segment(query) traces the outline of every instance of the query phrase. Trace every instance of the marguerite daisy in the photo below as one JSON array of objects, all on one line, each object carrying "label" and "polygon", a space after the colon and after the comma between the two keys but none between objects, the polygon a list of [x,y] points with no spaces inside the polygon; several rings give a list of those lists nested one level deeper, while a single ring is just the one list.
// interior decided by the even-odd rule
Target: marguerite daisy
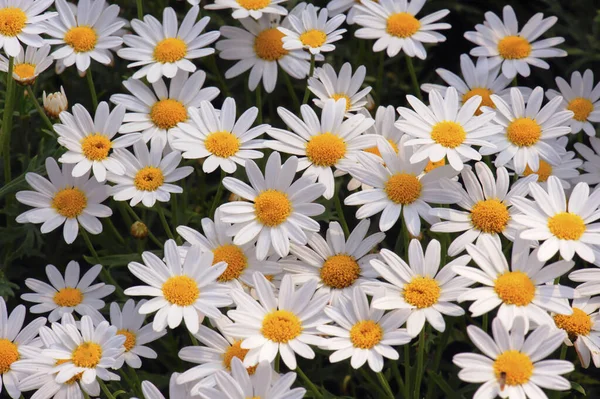
[{"label": "marguerite daisy", "polygon": [[585,182],[592,186],[597,185],[600,181],[600,139],[596,137],[589,137],[589,140],[591,148],[581,143],[575,143],[574,145],[575,149],[584,160],[582,168],[584,172],[577,180],[583,182]]},{"label": "marguerite daisy", "polygon": [[[13,78],[19,83],[23,85],[31,85],[35,83],[37,76],[43,72],[52,65],[53,59],[49,56],[50,46],[47,44],[39,48],[28,46],[24,52],[22,51],[15,57],[13,69]],[[8,72],[9,62],[4,56],[0,55],[0,71]]]},{"label": "marguerite daisy", "polygon": [[[177,380],[181,373],[172,373],[169,382],[169,399],[193,399],[198,397],[191,394],[191,389],[187,385],[183,384],[178,384]],[[157,387],[149,381],[146,380],[141,383],[141,387],[144,398],[142,399],[166,399]],[[137,399],[136,397],[131,399]]]},{"label": "marguerite daisy", "polygon": [[22,50],[21,42],[34,47],[41,47],[46,43],[39,34],[47,32],[42,22],[55,17],[59,14],[55,12],[42,13],[53,4],[53,0],[4,0],[0,6],[0,50],[2,47],[9,57],[17,57]]},{"label": "marguerite daisy", "polygon": [[332,0],[327,2],[327,8],[330,15],[334,16],[338,14],[344,13],[348,14],[347,15],[346,21],[349,25],[354,24],[354,18],[357,14],[357,10],[354,6],[357,4],[360,4],[360,1],[354,0]]},{"label": "marguerite daisy", "polygon": [[215,0],[214,4],[209,4],[204,7],[205,9],[214,10],[227,9],[229,8],[233,10],[232,17],[236,19],[242,19],[251,17],[257,20],[261,18],[264,14],[269,16],[274,15],[287,15],[287,11],[285,7],[278,5],[288,0]]},{"label": "marguerite daisy", "polygon": [[[589,296],[596,295],[600,294],[600,268],[585,268],[583,269],[574,271],[569,274],[569,279],[575,282],[583,283],[576,287],[576,291],[579,295],[584,296]],[[597,259],[600,259],[600,253],[598,253]],[[598,260],[595,261],[598,263]]]}]

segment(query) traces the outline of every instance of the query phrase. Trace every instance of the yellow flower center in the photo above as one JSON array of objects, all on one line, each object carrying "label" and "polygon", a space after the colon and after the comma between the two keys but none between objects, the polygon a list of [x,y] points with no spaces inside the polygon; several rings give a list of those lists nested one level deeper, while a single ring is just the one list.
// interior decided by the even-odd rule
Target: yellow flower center
[{"label": "yellow flower center", "polygon": [[539,162],[539,169],[535,172],[527,165],[524,172],[524,176],[528,176],[532,174],[538,175],[538,182],[546,182],[548,178],[552,175],[552,167],[549,163],[545,161],[540,159]]},{"label": "yellow flower center", "polygon": [[236,154],[240,148],[241,142],[237,136],[232,133],[224,131],[210,133],[205,140],[205,146],[207,150],[218,157],[224,158],[228,158]]},{"label": "yellow flower center", "polygon": [[87,198],[84,192],[78,188],[74,187],[75,188],[66,188],[57,192],[52,200],[52,207],[61,215],[68,218],[74,218],[80,215],[87,206]]},{"label": "yellow flower center", "polygon": [[259,58],[269,61],[277,61],[290,52],[283,48],[283,43],[282,38],[286,35],[276,28],[270,28],[259,33],[256,37],[254,43],[254,51]]},{"label": "yellow flower center", "polygon": [[420,309],[429,307],[438,302],[441,293],[441,289],[438,282],[434,278],[417,276],[412,279],[412,281],[404,286],[404,291],[403,295],[406,302]]},{"label": "yellow flower center", "polygon": [[445,121],[437,123],[435,126],[434,124],[431,134],[431,139],[442,146],[448,148],[455,148],[462,144],[466,138],[466,133],[463,127],[459,124],[455,122],[451,121]]},{"label": "yellow flower center", "polygon": [[22,63],[20,64],[16,64],[14,67],[13,71],[19,78],[24,79],[28,79],[34,77],[35,73],[35,66],[34,64],[26,63]]},{"label": "yellow flower center", "polygon": [[567,332],[571,340],[575,340],[578,336],[582,335],[587,336],[591,331],[593,323],[591,317],[581,309],[573,307],[573,315],[555,315],[554,320],[557,327]]},{"label": "yellow flower center", "polygon": [[509,212],[505,204],[501,201],[497,199],[488,199],[476,203],[471,210],[471,221],[474,227],[479,230],[486,233],[500,233],[504,231],[510,218]]},{"label": "yellow flower center", "polygon": [[75,288],[67,287],[60,290],[54,295],[53,299],[55,303],[59,306],[64,307],[74,307],[78,305],[82,302],[84,298],[83,294],[80,289]]},{"label": "yellow flower center", "polygon": [[236,0],[239,5],[248,10],[259,10],[264,8],[271,4],[271,0]]},{"label": "yellow flower center", "polygon": [[156,47],[155,45],[153,56],[155,61],[162,63],[173,63],[182,59],[187,55],[187,45],[182,39],[178,38],[166,38],[157,43]]},{"label": "yellow flower center", "polygon": [[224,282],[239,278],[248,265],[246,256],[241,248],[232,244],[226,244],[213,249],[214,258],[213,261],[213,265],[219,262],[223,261],[227,263],[227,267],[221,276],[218,277],[218,281]]},{"label": "yellow flower center", "polygon": [[139,170],[136,174],[134,180],[134,184],[137,189],[141,191],[155,191],[164,184],[164,176],[162,171],[160,168],[148,166]]},{"label": "yellow flower center", "polygon": [[0,341],[0,375],[1,375],[9,371],[12,364],[19,359],[19,355],[17,345],[7,339],[3,338]]},{"label": "yellow flower center", "polygon": [[[238,340],[233,343],[223,354],[223,364],[227,370],[231,371],[231,360],[235,357],[243,361],[245,357],[249,350],[250,349],[245,349],[241,348],[242,340]],[[257,366],[246,367],[249,375],[253,375],[257,367]]]},{"label": "yellow flower center", "polygon": [[[368,152],[376,155],[380,157],[381,157],[381,154],[377,146],[374,146],[363,150],[366,152]],[[396,143],[389,139],[387,139],[388,142],[392,147],[396,154],[398,153],[399,149],[398,150],[398,146]]]},{"label": "yellow flower center", "polygon": [[407,205],[412,203],[420,197],[422,186],[418,178],[414,175],[406,173],[396,173],[389,178],[385,185],[384,189],[389,199],[397,204]]},{"label": "yellow flower center", "polygon": [[533,373],[534,367],[530,358],[525,354],[515,350],[509,350],[502,353],[496,358],[493,367],[497,379],[503,378],[506,384],[510,386],[522,385],[528,382]]},{"label": "yellow flower center", "polygon": [[72,357],[73,364],[78,367],[87,368],[95,368],[99,363],[102,357],[103,352],[102,348],[99,344],[92,342],[84,342],[77,347],[73,352]]},{"label": "yellow flower center", "polygon": [[306,144],[306,155],[312,163],[318,166],[328,167],[334,165],[345,156],[347,148],[345,141],[340,136],[327,132],[312,137]]},{"label": "yellow flower center", "polygon": [[326,33],[320,30],[316,29],[311,29],[301,34],[299,38],[303,45],[313,48],[319,47],[325,44],[327,37]]},{"label": "yellow flower center", "polygon": [[548,219],[548,227],[551,233],[558,238],[564,240],[579,240],[586,230],[586,226],[584,220],[577,214],[566,212],[561,212]]},{"label": "yellow flower center", "polygon": [[437,168],[445,165],[446,163],[445,158],[443,158],[439,161],[434,162],[430,160],[429,160],[424,170],[425,173],[428,173]]},{"label": "yellow flower center", "polygon": [[186,121],[188,117],[187,111],[183,103],[172,99],[164,99],[157,102],[151,107],[150,118],[155,125],[162,129],[170,129],[178,125],[178,123]]},{"label": "yellow flower center", "polygon": [[7,7],[0,9],[0,34],[3,36],[8,36],[12,37],[16,36],[21,33],[26,24],[27,20],[27,16],[25,12],[19,8],[15,7]]},{"label": "yellow flower center", "polygon": [[274,342],[281,343],[286,343],[294,339],[300,335],[302,331],[302,325],[300,319],[292,312],[285,310],[275,310],[265,316],[263,320],[261,332],[264,337]]},{"label": "yellow flower center", "polygon": [[293,210],[291,202],[286,194],[277,190],[270,189],[260,193],[255,199],[254,205],[256,218],[264,225],[271,227],[277,226],[284,222],[291,214]]},{"label": "yellow flower center", "polygon": [[94,133],[87,136],[81,140],[81,145],[83,154],[88,160],[95,161],[101,161],[107,158],[112,147],[112,144],[109,138],[103,135],[98,133]]},{"label": "yellow flower center", "polygon": [[590,100],[586,98],[579,97],[570,101],[567,107],[567,109],[575,113],[574,114],[573,119],[582,122],[586,121],[591,112],[593,112],[594,108],[593,104]]},{"label": "yellow flower center", "polygon": [[344,254],[338,254],[330,257],[326,260],[321,268],[320,273],[321,278],[324,284],[332,288],[341,289],[351,286],[360,277],[360,267],[354,257]]},{"label": "yellow flower center", "polygon": [[513,272],[507,272],[499,276],[494,283],[494,289],[502,301],[507,304],[521,306],[525,306],[532,302],[535,296],[536,288],[529,276],[523,272],[519,271],[515,271]]},{"label": "yellow flower center", "polygon": [[492,109],[496,107],[491,99],[491,95],[494,94],[493,91],[487,88],[474,88],[469,91],[463,95],[462,99],[463,103],[464,103],[474,96],[477,95],[481,96],[482,100],[480,105],[474,115],[479,115],[482,113],[481,108],[483,106],[491,107]]},{"label": "yellow flower center", "polygon": [[196,281],[185,275],[172,276],[163,284],[162,289],[165,299],[172,304],[178,305],[184,307],[193,305],[196,301],[200,292]]},{"label": "yellow flower center", "polygon": [[516,146],[523,147],[528,147],[533,145],[538,142],[541,136],[542,132],[541,126],[533,119],[522,117],[514,120],[507,126],[507,139]]},{"label": "yellow flower center", "polygon": [[74,49],[74,51],[79,53],[92,51],[96,46],[98,38],[96,31],[92,27],[86,26],[76,26],[67,31],[64,37],[64,41],[70,46]]},{"label": "yellow flower center", "polygon": [[341,99],[345,99],[346,103],[345,104],[345,108],[346,112],[348,112],[351,106],[351,100],[349,96],[343,93],[337,93],[332,95],[332,98],[337,101]]},{"label": "yellow flower center", "polygon": [[122,329],[117,331],[117,335],[122,335],[126,337],[126,339],[124,343],[125,351],[128,352],[135,347],[137,339],[136,335],[135,333],[125,329]]},{"label": "yellow flower center", "polygon": [[507,36],[499,41],[498,46],[499,55],[505,59],[520,59],[528,57],[531,52],[532,48],[531,44],[524,38],[519,36]]},{"label": "yellow flower center", "polygon": [[[65,382],[65,384],[70,385],[71,385],[81,380],[83,373],[83,372],[77,374],[70,379]],[[55,366],[58,366],[62,364],[66,363],[70,361],[70,359],[59,359],[55,361]]]},{"label": "yellow flower center", "polygon": [[420,21],[415,18],[412,14],[405,12],[401,12],[390,15],[387,20],[387,27],[386,29],[387,33],[393,36],[401,38],[407,38],[411,36],[417,32],[421,26]]},{"label": "yellow flower center", "polygon": [[383,337],[383,330],[379,324],[371,320],[363,320],[354,324],[350,331],[350,339],[354,346],[354,347],[362,349],[371,349],[381,341]]}]

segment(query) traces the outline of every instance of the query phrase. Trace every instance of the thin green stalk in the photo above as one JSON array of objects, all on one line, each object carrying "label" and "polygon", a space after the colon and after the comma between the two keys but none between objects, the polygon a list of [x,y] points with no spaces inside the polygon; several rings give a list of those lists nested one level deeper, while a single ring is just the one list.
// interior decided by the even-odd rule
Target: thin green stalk
[{"label": "thin green stalk", "polygon": [[391,364],[392,373],[394,377],[395,378],[399,388],[399,391],[405,391],[405,387],[404,382],[399,370],[398,363],[397,361],[392,361]]},{"label": "thin green stalk", "polygon": [[[439,339],[435,353],[433,365],[429,370],[439,370],[439,365],[440,365],[443,353],[448,343],[451,333],[453,329],[454,319],[450,318],[447,323],[446,328],[440,339]],[[428,384],[426,399],[432,399],[436,390],[436,384]]]},{"label": "thin green stalk", "polygon": [[[383,79],[384,69],[385,53],[386,52],[382,51],[380,53],[377,77],[376,86],[376,91],[375,95],[379,105],[383,104],[382,97],[382,91]],[[359,41],[364,43],[364,40]]]},{"label": "thin green stalk", "polygon": [[[107,268],[103,266],[100,273],[102,280],[106,283],[115,286],[115,292],[120,299],[124,300],[128,299],[124,294],[122,289],[115,280],[110,273]],[[81,233],[85,243],[97,263],[101,264],[99,256],[92,243],[88,233],[84,228],[80,228]]]},{"label": "thin green stalk", "polygon": [[86,77],[89,88],[92,98],[92,102],[94,110],[98,107],[98,99],[95,87],[93,80],[91,65],[86,72]]},{"label": "thin green stalk", "polygon": [[280,354],[278,351],[274,360],[274,370],[278,373],[279,373],[280,367]]},{"label": "thin green stalk", "polygon": [[84,399],[90,399],[89,395],[83,390],[80,391],[83,393]]},{"label": "thin green stalk", "polygon": [[206,58],[207,62],[208,62],[208,66],[212,73],[215,77],[218,82],[223,94],[227,97],[231,97],[231,93],[228,86],[223,77],[217,65],[216,60],[216,55],[212,55]]},{"label": "thin green stalk", "polygon": [[[145,224],[143,221],[136,213],[127,202],[122,201],[118,201],[119,206],[122,206],[129,213],[130,213],[133,218],[137,221],[141,222]],[[153,242],[161,248],[164,246],[156,237],[150,230],[148,226],[148,235]]]},{"label": "thin green stalk", "polygon": [[418,81],[413,63],[412,58],[407,55],[405,56],[406,60],[407,68],[408,68],[412,83],[415,94],[422,101],[422,97],[420,87]]},{"label": "thin green stalk", "polygon": [[386,394],[390,399],[394,399],[395,397],[388,382],[386,378],[383,374],[382,372],[377,372],[376,374],[379,381],[383,387],[384,390]]},{"label": "thin green stalk", "polygon": [[483,331],[487,332],[488,328],[488,315],[487,313],[483,315],[482,322],[482,327]]},{"label": "thin green stalk", "polygon": [[144,15],[143,12],[143,0],[138,0],[136,1],[137,5],[137,16],[139,20],[142,20]]},{"label": "thin green stalk", "polygon": [[41,106],[34,93],[31,86],[27,86],[27,92],[29,97],[32,101],[36,109],[40,115],[42,119],[47,126],[50,131],[54,133],[54,129],[53,124],[48,117],[45,112],[42,106]]},{"label": "thin green stalk", "polygon": [[294,109],[299,109],[300,105],[299,100],[295,92],[290,76],[284,71],[283,70],[283,74],[284,78],[288,91],[290,97],[291,97],[294,107]]},{"label": "thin green stalk", "polygon": [[167,220],[165,216],[163,207],[159,204],[157,204],[156,208],[162,225],[167,235],[170,239],[174,239],[174,236],[169,225]]},{"label": "thin green stalk", "polygon": [[109,399],[115,399],[114,395],[112,394],[104,382],[104,381],[98,378],[98,381],[100,385],[101,389],[108,398]]},{"label": "thin green stalk", "polygon": [[403,349],[404,355],[404,363],[405,375],[404,379],[405,383],[405,398],[410,398],[411,379],[410,352],[410,348],[408,344],[404,345]]},{"label": "thin green stalk", "polygon": [[2,152],[4,159],[4,168],[5,184],[9,184],[11,180],[10,146],[13,114],[15,93],[15,82],[13,77],[14,61],[14,57],[9,57],[9,63],[7,75],[5,104],[2,125]]},{"label": "thin green stalk", "polygon": [[308,102],[310,90],[309,91],[308,78],[309,78],[313,76],[315,67],[315,55],[311,53],[309,76],[308,74],[307,83],[304,95],[302,104],[306,104]]},{"label": "thin green stalk", "polygon": [[193,346],[198,346],[200,345],[196,337],[190,332],[189,331],[189,336]]},{"label": "thin green stalk", "polygon": [[348,225],[344,215],[340,197],[340,192],[341,184],[338,189],[334,195],[334,200],[336,212],[340,223],[347,238],[350,234],[350,233]]},{"label": "thin green stalk", "polygon": [[425,325],[421,331],[419,336],[417,358],[417,366],[415,379],[414,394],[413,398],[420,398],[420,393],[421,385],[424,369],[424,363],[425,341]]},{"label": "thin green stalk", "polygon": [[[566,358],[568,347],[564,344],[562,344],[560,355],[560,360],[565,360]],[[561,392],[559,391],[553,391],[551,395],[551,399],[559,399],[561,395]]]},{"label": "thin green stalk", "polygon": [[379,385],[371,376],[371,374],[367,371],[365,367],[361,367],[360,369],[359,367],[359,372],[372,388],[378,391],[376,396],[374,397],[382,397],[386,396],[386,392]]},{"label": "thin green stalk", "polygon": [[512,85],[513,87],[517,87],[518,85],[518,81],[517,76],[519,75],[515,75],[514,80],[513,78]]},{"label": "thin green stalk", "polygon": [[221,175],[218,187],[210,209],[209,216],[211,218],[213,218],[216,210],[220,203],[223,195],[224,188],[223,184],[223,180],[226,176],[226,172],[224,172],[221,168]]},{"label": "thin green stalk", "polygon": [[108,225],[109,228],[120,244],[124,245],[125,243],[125,241],[123,237],[118,230],[117,230],[112,221],[111,218],[104,218],[104,219]]},{"label": "thin green stalk", "polygon": [[256,105],[258,108],[258,119],[257,117],[258,124],[262,124],[263,122],[263,112],[262,91],[262,85],[259,83],[255,91],[256,99]]},{"label": "thin green stalk", "polygon": [[298,365],[295,371],[300,377],[304,382],[309,389],[313,394],[315,398],[320,399],[324,398],[323,397],[318,388],[306,375],[301,369]]}]

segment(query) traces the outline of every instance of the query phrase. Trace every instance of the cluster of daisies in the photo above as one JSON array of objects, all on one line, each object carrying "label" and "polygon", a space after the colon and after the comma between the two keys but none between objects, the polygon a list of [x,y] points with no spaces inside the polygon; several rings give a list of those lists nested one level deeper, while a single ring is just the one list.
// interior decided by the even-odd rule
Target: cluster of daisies
[{"label": "cluster of daisies", "polygon": [[[365,66],[327,64],[325,57],[348,32],[344,24],[357,26],[356,39],[374,41],[372,51],[426,59],[425,45],[444,41],[446,9],[419,17],[426,0],[331,0],[324,9],[303,2],[288,11],[284,0],[214,0],[205,10],[230,9],[237,25],[203,33],[210,22],[195,0],[181,20],[172,8],[165,8],[161,20],[149,15],[130,21],[119,18],[119,7],[100,0],[2,0],[0,8],[0,68],[22,85],[30,85],[54,63],[57,73],[73,65],[91,80],[91,62],[109,65],[124,58],[135,72],[122,84],[127,93],[114,94],[91,112],[79,103],[68,109],[64,93],[49,100],[48,114],[60,119],[51,127],[63,154],[46,160],[46,175],[26,173],[30,190],[16,193],[18,203],[31,207],[16,218],[19,223],[41,224],[42,234],[62,227],[65,243],[99,234],[113,213],[107,200],[123,201],[121,211],[136,214],[132,207],[154,208],[165,221],[164,204],[183,191],[184,179],[194,172],[208,174],[221,170],[221,186],[234,195],[195,226],[175,226],[179,239],[160,243],[164,252],[146,251],[127,267],[140,285],[116,288],[109,271],[97,264],[83,273],[78,262],[46,267],[47,281],[28,278],[22,300],[32,304],[28,313],[43,315],[23,327],[26,311],[23,304],[9,312],[0,298],[0,391],[15,399],[32,390],[34,399],[98,397],[109,392],[106,383],[128,375],[123,367],[138,369],[159,356],[148,345],[177,328],[189,329],[194,345],[181,348],[178,357],[191,365],[170,377],[170,398],[245,399],[292,399],[304,397],[307,389],[295,386],[297,358],[314,359],[316,349],[328,352],[330,363],[349,361],[352,367],[382,372],[386,362],[416,367],[399,361],[398,347],[406,351],[418,337],[421,360],[426,330],[442,333],[467,313],[477,322],[465,331],[476,350],[453,357],[459,379],[478,385],[474,398],[548,398],[543,390],[567,391],[572,387],[564,375],[574,370],[574,363],[553,355],[561,345],[574,346],[581,367],[600,366],[600,267],[600,170],[600,143],[593,123],[600,122],[600,90],[591,70],[556,79],[557,90],[516,85],[515,76],[529,77],[532,67],[548,69],[547,58],[566,56],[560,36],[540,39],[558,20],[536,13],[521,29],[513,9],[506,5],[501,17],[491,12],[465,38],[477,46],[460,57],[460,73],[437,69],[444,84],[422,84],[427,101],[418,93],[406,96],[407,106],[374,106]],[[225,79],[247,74],[248,90],[274,91],[281,75],[293,92],[289,77],[303,81],[314,98],[297,109],[277,108],[281,126],[263,125],[259,106],[239,112],[234,97],[224,97],[216,109],[219,88],[205,86],[207,75],[196,60],[216,54],[229,66]],[[156,386],[146,380],[133,391],[149,399],[164,398]],[[120,299],[106,307],[105,299],[114,292]],[[421,376],[416,376],[415,397],[419,397]],[[279,360],[292,372],[279,374]]]}]

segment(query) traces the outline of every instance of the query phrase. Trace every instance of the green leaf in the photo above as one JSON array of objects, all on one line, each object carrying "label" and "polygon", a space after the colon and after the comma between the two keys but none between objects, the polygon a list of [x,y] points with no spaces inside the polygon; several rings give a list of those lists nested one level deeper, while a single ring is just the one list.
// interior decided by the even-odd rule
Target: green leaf
[{"label": "green leaf", "polygon": [[578,383],[571,381],[571,386],[572,390],[574,390],[580,393],[584,396],[587,396],[586,393],[585,389]]},{"label": "green leaf", "polygon": [[[140,262],[142,259],[140,254],[136,253],[129,253],[131,254],[110,255],[106,256],[102,256],[97,260],[92,256],[88,256],[84,255],[84,259],[90,264],[94,264],[99,263],[106,267],[126,266],[129,262]],[[160,251],[152,251],[156,254],[160,253]]]},{"label": "green leaf", "polygon": [[459,399],[461,398],[451,386],[438,374],[431,371],[429,371],[428,374],[433,381],[445,394],[447,399]]}]

